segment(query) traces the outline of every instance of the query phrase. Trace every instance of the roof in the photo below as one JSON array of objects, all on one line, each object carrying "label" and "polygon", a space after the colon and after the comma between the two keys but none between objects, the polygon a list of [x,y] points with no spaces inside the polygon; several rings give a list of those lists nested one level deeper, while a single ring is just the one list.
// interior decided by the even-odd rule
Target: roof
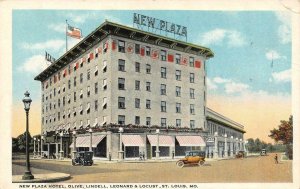
[{"label": "roof", "polygon": [[101,41],[109,35],[114,35],[122,37],[129,38],[139,41],[157,45],[159,46],[171,48],[181,51],[203,56],[207,58],[210,58],[214,56],[214,53],[208,48],[189,43],[166,37],[155,34],[130,27],[107,21],[102,24],[82,40],[53,63],[42,72],[33,79],[43,81],[52,75],[59,70],[78,58],[82,54]]},{"label": "roof", "polygon": [[211,120],[227,126],[235,130],[242,131],[240,132],[246,133],[245,129],[244,131],[244,126],[239,123],[236,122],[218,113],[214,111],[209,108],[206,108],[207,112],[206,114],[206,118],[207,120]]}]

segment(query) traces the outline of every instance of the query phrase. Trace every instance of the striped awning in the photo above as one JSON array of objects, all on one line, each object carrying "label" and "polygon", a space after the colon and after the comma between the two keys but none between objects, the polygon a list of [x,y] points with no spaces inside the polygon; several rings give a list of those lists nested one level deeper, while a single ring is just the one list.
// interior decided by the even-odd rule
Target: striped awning
[{"label": "striped awning", "polygon": [[176,136],[176,138],[180,146],[206,146],[206,145],[202,137],[200,136]]},{"label": "striped awning", "polygon": [[143,147],[145,146],[144,141],[140,135],[122,135],[122,141],[125,147],[126,146],[139,146]]},{"label": "striped awning", "polygon": [[[90,136],[88,135],[84,135],[86,136],[78,136],[76,139],[76,147],[90,147]],[[97,147],[97,145],[107,136],[105,135],[93,135],[92,138],[92,147]],[[74,144],[73,142],[70,146],[72,148]]]},{"label": "striped awning", "polygon": [[[159,146],[175,146],[175,144],[172,138],[172,136],[163,135],[159,135]],[[148,138],[150,143],[152,146],[156,146],[157,144],[157,135],[147,135]]]}]

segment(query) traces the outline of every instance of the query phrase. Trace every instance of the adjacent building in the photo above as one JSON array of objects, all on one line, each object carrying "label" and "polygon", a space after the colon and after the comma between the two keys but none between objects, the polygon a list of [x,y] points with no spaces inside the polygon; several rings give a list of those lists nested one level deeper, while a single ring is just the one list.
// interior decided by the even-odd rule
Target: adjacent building
[{"label": "adjacent building", "polygon": [[[229,156],[232,149],[242,149],[242,143],[244,130],[242,126],[211,110],[206,108],[206,80],[205,61],[213,56],[213,52],[207,48],[169,38],[111,22],[106,21],[42,72],[34,79],[41,81],[42,98],[42,134],[44,138],[43,149],[48,156],[57,156],[60,151],[60,156],[70,156],[72,151],[93,150],[95,157],[109,159],[129,159],[143,156],[147,159],[158,158],[174,158],[178,156],[183,156],[186,150],[196,149],[207,150],[208,157],[214,157],[209,155],[213,149],[215,156],[223,156],[225,150]],[[205,148],[210,145],[211,140],[226,135],[239,140],[239,148],[235,140],[232,148],[229,139],[223,149],[219,139],[213,147]]]}]

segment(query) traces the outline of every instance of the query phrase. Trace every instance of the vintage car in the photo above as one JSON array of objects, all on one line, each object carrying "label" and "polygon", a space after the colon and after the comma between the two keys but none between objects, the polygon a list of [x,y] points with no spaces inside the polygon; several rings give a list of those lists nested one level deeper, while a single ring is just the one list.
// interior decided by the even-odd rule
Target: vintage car
[{"label": "vintage car", "polygon": [[240,151],[236,154],[236,158],[244,158],[245,156],[245,152],[244,151]]},{"label": "vintage car", "polygon": [[176,162],[176,165],[181,168],[185,165],[190,164],[190,165],[192,164],[203,165],[205,161],[205,152],[203,151],[186,151],[185,153],[185,157],[181,159]]},{"label": "vintage car", "polygon": [[266,149],[262,149],[260,153],[261,156],[266,156],[267,154]]},{"label": "vintage car", "polygon": [[72,158],[72,164],[73,166],[76,165],[86,166],[87,165],[91,166],[93,163],[93,152],[87,151],[81,151],[83,152],[78,152],[77,151],[76,156],[73,160]]}]

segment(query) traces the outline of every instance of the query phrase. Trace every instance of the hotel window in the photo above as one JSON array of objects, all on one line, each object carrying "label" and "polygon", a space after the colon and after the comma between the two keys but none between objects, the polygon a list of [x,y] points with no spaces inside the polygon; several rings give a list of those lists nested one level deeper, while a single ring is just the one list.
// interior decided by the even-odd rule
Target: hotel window
[{"label": "hotel window", "polygon": [[151,101],[147,99],[146,102],[146,109],[151,109]]},{"label": "hotel window", "polygon": [[50,87],[52,84],[52,78],[50,78]]},{"label": "hotel window", "polygon": [[176,127],[181,127],[181,119],[176,119]]},{"label": "hotel window", "polygon": [[176,70],[175,75],[176,80],[180,81],[181,79],[181,71],[180,70]]},{"label": "hotel window", "polygon": [[68,104],[72,103],[71,102],[71,96],[72,95],[68,94]]},{"label": "hotel window", "polygon": [[118,115],[118,124],[121,125],[125,125],[125,115]]},{"label": "hotel window", "polygon": [[76,92],[74,92],[74,102],[76,102]]},{"label": "hotel window", "polygon": [[165,84],[161,84],[161,95],[166,95],[166,85]]},{"label": "hotel window", "polygon": [[58,107],[60,107],[61,102],[59,97],[58,102]]},{"label": "hotel window", "polygon": [[70,118],[71,114],[71,110],[69,108],[68,110],[68,118]]},{"label": "hotel window", "polygon": [[175,60],[176,64],[180,64],[181,56],[180,54],[176,54],[175,56]]},{"label": "hotel window", "polygon": [[140,108],[140,99],[139,98],[135,98],[135,108]]},{"label": "hotel window", "polygon": [[146,117],[146,126],[151,126],[151,117]]},{"label": "hotel window", "polygon": [[195,120],[190,120],[190,128],[195,128]]},{"label": "hotel window", "polygon": [[105,41],[103,44],[103,52],[106,53],[108,49],[108,41]]},{"label": "hotel window", "polygon": [[151,82],[146,82],[146,91],[151,91]]},{"label": "hotel window", "polygon": [[103,98],[102,107],[104,111],[107,107],[107,97],[105,97]]},{"label": "hotel window", "polygon": [[194,104],[190,104],[190,114],[194,115],[195,113],[195,109]]},{"label": "hotel window", "polygon": [[125,71],[125,60],[119,59],[118,62],[118,70],[121,71]]},{"label": "hotel window", "polygon": [[80,114],[83,115],[83,107],[84,106],[80,105]]},{"label": "hotel window", "polygon": [[125,90],[125,78],[118,78],[118,89],[121,90]]},{"label": "hotel window", "polygon": [[95,111],[98,111],[98,100],[96,100],[94,101],[95,105]]},{"label": "hotel window", "polygon": [[177,86],[176,87],[176,97],[180,97],[181,95],[181,87]]},{"label": "hotel window", "polygon": [[148,46],[146,46],[146,56],[150,56],[151,48]]},{"label": "hotel window", "polygon": [[125,42],[120,40],[118,42],[118,52],[126,53],[125,52]]},{"label": "hotel window", "polygon": [[58,80],[62,79],[61,78],[61,74],[62,73],[58,72]]},{"label": "hotel window", "polygon": [[42,96],[42,102],[44,102],[44,93]]},{"label": "hotel window", "polygon": [[166,112],[166,101],[161,101],[161,112]]},{"label": "hotel window", "polygon": [[76,117],[76,107],[74,107],[73,110],[73,116]]},{"label": "hotel window", "polygon": [[80,83],[83,83],[83,73],[81,73],[80,76]]},{"label": "hotel window", "polygon": [[63,84],[63,92],[65,92],[65,84]]},{"label": "hotel window", "polygon": [[166,68],[166,67],[161,67],[161,78],[166,78],[166,73],[167,75]]},{"label": "hotel window", "polygon": [[147,64],[146,65],[146,73],[149,74],[151,73],[151,65]]},{"label": "hotel window", "polygon": [[181,103],[176,103],[176,113],[181,113]]},{"label": "hotel window", "polygon": [[103,65],[102,70],[104,74],[107,70],[107,60],[104,60],[103,63]]},{"label": "hotel window", "polygon": [[103,90],[107,90],[107,80],[105,79],[103,79]]},{"label": "hotel window", "polygon": [[95,67],[95,72],[94,73],[96,77],[98,74],[98,66]]},{"label": "hotel window", "polygon": [[196,91],[192,88],[190,88],[190,98],[192,99],[196,98],[194,96],[194,91]]},{"label": "hotel window", "polygon": [[195,74],[194,73],[190,73],[190,83],[194,83],[194,78]]},{"label": "hotel window", "polygon": [[139,44],[135,44],[135,52],[136,54],[140,54],[140,45]]},{"label": "hotel window", "polygon": [[60,94],[60,87],[58,87],[58,94]]},{"label": "hotel window", "polygon": [[139,125],[140,123],[140,116],[135,116],[135,125]]},{"label": "hotel window", "polygon": [[98,94],[98,83],[97,81],[94,85],[95,94]]},{"label": "hotel window", "polygon": [[87,108],[86,111],[88,115],[90,112],[90,103],[87,103]]},{"label": "hotel window", "polygon": [[88,86],[87,89],[87,97],[90,97],[90,86]]},{"label": "hotel window", "polygon": [[56,88],[54,88],[53,90],[54,98],[56,95]]},{"label": "hotel window", "polygon": [[206,76],[204,76],[204,81],[203,79],[204,85],[205,87],[206,83]]},{"label": "hotel window", "polygon": [[140,81],[136,80],[135,81],[135,90],[140,90]]},{"label": "hotel window", "polygon": [[71,80],[68,80],[68,89],[72,88],[71,87]]},{"label": "hotel window", "polygon": [[206,101],[206,92],[204,90],[204,101]]},{"label": "hotel window", "polygon": [[161,127],[166,127],[166,118],[161,118]]},{"label": "hotel window", "polygon": [[189,63],[190,67],[194,67],[194,57],[190,57],[189,59]]},{"label": "hotel window", "polygon": [[68,68],[68,72],[70,76],[71,73],[71,66],[69,65]]},{"label": "hotel window", "polygon": [[90,69],[88,69],[87,72],[87,80],[90,80]]},{"label": "hotel window", "polygon": [[161,58],[162,61],[166,61],[166,51],[165,50],[161,50],[160,52]]},{"label": "hotel window", "polygon": [[65,97],[63,97],[63,106],[65,106]]},{"label": "hotel window", "polygon": [[74,78],[74,83],[73,84],[75,88],[76,86],[76,75]]},{"label": "hotel window", "polygon": [[83,96],[83,90],[81,88],[80,93],[80,97],[82,100]]},{"label": "hotel window", "polygon": [[135,72],[140,72],[140,63],[136,62],[135,63]]},{"label": "hotel window", "polygon": [[118,108],[121,109],[125,109],[125,97],[118,97]]},{"label": "hotel window", "polygon": [[50,101],[50,111],[52,108],[52,103]]},{"label": "hotel window", "polygon": [[60,112],[58,112],[58,121],[60,121]]}]

